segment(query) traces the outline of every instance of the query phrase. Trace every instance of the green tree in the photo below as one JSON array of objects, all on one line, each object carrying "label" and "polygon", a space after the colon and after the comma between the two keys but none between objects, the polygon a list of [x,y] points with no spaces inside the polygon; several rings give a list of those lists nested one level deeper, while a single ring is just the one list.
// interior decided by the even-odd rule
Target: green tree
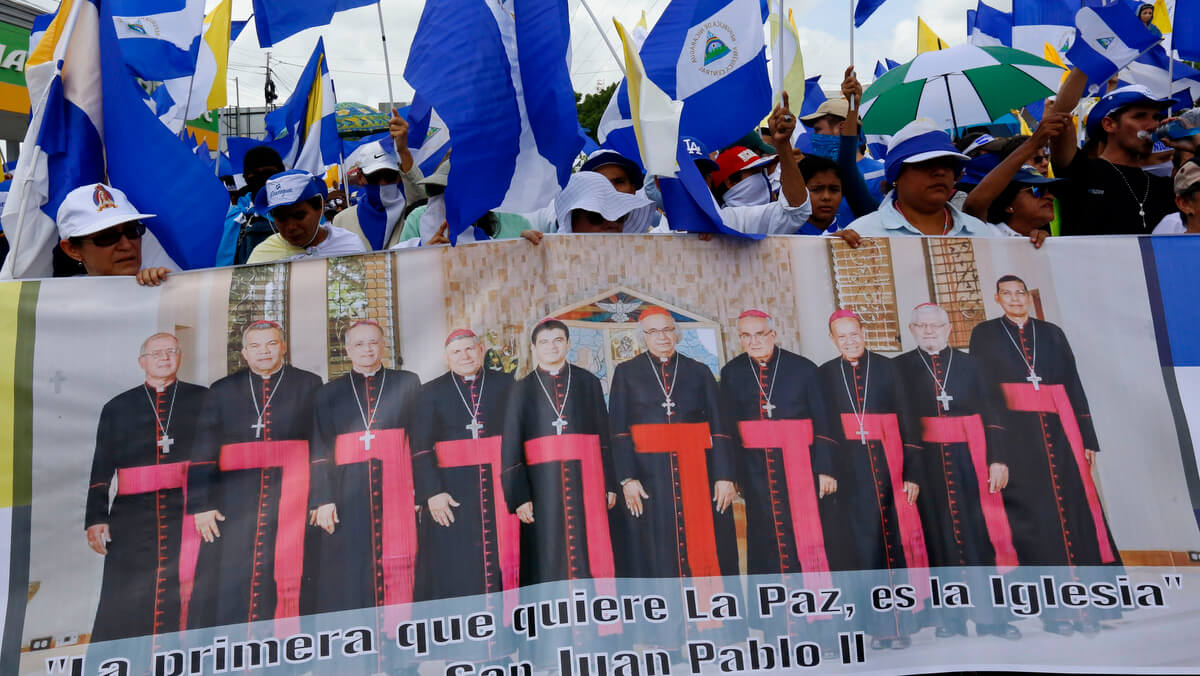
[{"label": "green tree", "polygon": [[594,92],[586,95],[576,92],[575,97],[579,124],[592,139],[598,142],[597,129],[602,116],[617,87],[617,83],[613,83]]}]

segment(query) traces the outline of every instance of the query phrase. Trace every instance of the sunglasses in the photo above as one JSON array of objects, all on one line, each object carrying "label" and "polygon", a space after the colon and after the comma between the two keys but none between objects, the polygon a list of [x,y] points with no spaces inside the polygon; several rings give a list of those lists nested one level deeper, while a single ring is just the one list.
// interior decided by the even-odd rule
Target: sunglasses
[{"label": "sunglasses", "polygon": [[1044,197],[1052,197],[1052,195],[1048,188],[1039,186],[1027,186],[1021,189],[1023,191],[1027,191],[1036,199],[1040,199]]},{"label": "sunglasses", "polygon": [[90,241],[93,246],[104,248],[116,245],[123,237],[131,241],[139,240],[146,233],[146,226],[139,222],[132,222],[110,228],[90,236],[81,238],[81,241]]}]

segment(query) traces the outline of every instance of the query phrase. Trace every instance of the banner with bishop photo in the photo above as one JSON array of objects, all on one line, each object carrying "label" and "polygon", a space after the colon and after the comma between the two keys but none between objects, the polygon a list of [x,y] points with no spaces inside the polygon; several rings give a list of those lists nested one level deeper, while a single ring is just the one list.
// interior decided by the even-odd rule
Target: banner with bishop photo
[{"label": "banner with bishop photo", "polygon": [[415,250],[174,274],[161,288],[142,288],[125,278],[74,278],[0,284],[0,536],[1,672],[22,674],[391,673],[456,676],[659,676],[819,669],[824,673],[924,673],[986,670],[1088,673],[1195,673],[1200,649],[1183,638],[1200,631],[1200,488],[1194,439],[1200,430],[1200,332],[1194,311],[1199,240],[1177,237],[1050,240],[1038,251],[1024,241],[944,238],[869,240],[853,250],[836,239],[775,237],[749,244],[681,235],[563,235]]}]

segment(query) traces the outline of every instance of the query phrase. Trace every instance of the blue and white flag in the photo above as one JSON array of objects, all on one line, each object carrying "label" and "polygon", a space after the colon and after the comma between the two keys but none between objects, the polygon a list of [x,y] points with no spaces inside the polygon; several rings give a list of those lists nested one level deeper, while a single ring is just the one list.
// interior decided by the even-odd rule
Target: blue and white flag
[{"label": "blue and white flag", "polygon": [[27,72],[32,71],[31,120],[2,219],[12,249],[0,277],[9,278],[49,276],[52,272],[51,251],[58,237],[54,219],[63,197],[74,187],[103,180],[124,191],[140,211],[159,214],[146,222],[152,236],[143,240],[143,262],[171,259],[184,269],[213,266],[229,195],[219,179],[197,162],[190,148],[164,127],[142,101],[142,89],[134,82],[122,57],[111,9],[92,0],[66,0],[27,62]]},{"label": "blue and white flag", "polygon": [[695,164],[696,153],[688,151],[689,146],[696,146],[695,142],[687,138],[681,138],[677,155],[678,170],[675,177],[657,177],[657,185],[663,199],[663,209],[672,230],[707,233],[721,233],[751,239],[761,239],[763,235],[746,234],[730,228],[724,224],[719,208],[705,178]]},{"label": "blue and white flag", "polygon": [[372,4],[380,0],[253,0],[253,14],[260,47],[269,47],[305,29],[329,24],[336,12]]},{"label": "blue and white flag", "polygon": [[325,174],[327,166],[338,163],[340,146],[336,123],[336,98],[325,54],[322,37],[318,42],[292,94],[282,106],[266,115],[265,120],[267,138],[285,143],[285,150],[280,151],[287,169],[302,169],[322,178]]},{"label": "blue and white flag", "polygon": [[[1071,64],[1088,75],[1090,91],[1099,91],[1105,82],[1123,68],[1129,65],[1160,42],[1162,38],[1151,33],[1126,4],[1116,4],[1102,7],[1082,7],[1076,14],[1076,36],[1072,46],[1066,55]],[[1165,81],[1163,88],[1157,91],[1166,91]]]},{"label": "blue and white flag", "polygon": [[884,4],[885,0],[858,0],[854,12],[854,27],[861,27],[870,16],[880,7]]},{"label": "blue and white flag", "polygon": [[195,69],[204,18],[204,0],[108,0],[124,60],[131,70],[144,80],[160,81],[191,76]]},{"label": "blue and white flag", "polygon": [[251,14],[251,17],[245,20],[237,20],[231,21],[230,34],[230,42],[235,42],[253,17]]},{"label": "blue and white flag", "polygon": [[622,80],[611,98],[598,124],[597,137],[602,148],[610,149],[633,161],[644,169],[637,143],[628,96],[626,80]]},{"label": "blue and white flag", "polygon": [[771,85],[768,73],[761,5],[757,0],[672,0],[647,37],[639,52],[648,76],[671,99],[684,102],[679,135],[697,138],[708,147],[722,148],[741,138],[748,130],[755,129],[771,108]]},{"label": "blue and white flag", "polygon": [[1184,2],[1177,2],[1173,21],[1172,48],[1178,52],[1180,58],[1195,62],[1200,61],[1200,3],[1185,0]]},{"label": "blue and white flag", "polygon": [[1045,44],[1049,44],[1062,54],[1069,48],[1075,36],[1075,15],[1081,4],[1079,0],[1012,0],[1012,47],[1042,57]]},{"label": "blue and white flag", "polygon": [[973,14],[973,21],[968,23],[969,32],[968,43],[979,46],[1012,46],[1014,22],[1012,13],[1003,12],[980,0]]},{"label": "blue and white flag", "polygon": [[445,158],[451,147],[449,128],[418,91],[408,109],[407,118],[410,125],[408,143],[415,162],[425,176],[431,175]]},{"label": "blue and white flag", "polygon": [[[513,0],[513,31],[521,86],[517,90],[538,154],[556,170],[558,187],[565,187],[582,144],[579,134],[578,115],[570,73],[570,8],[567,0]],[[522,169],[519,158],[518,171]]]}]

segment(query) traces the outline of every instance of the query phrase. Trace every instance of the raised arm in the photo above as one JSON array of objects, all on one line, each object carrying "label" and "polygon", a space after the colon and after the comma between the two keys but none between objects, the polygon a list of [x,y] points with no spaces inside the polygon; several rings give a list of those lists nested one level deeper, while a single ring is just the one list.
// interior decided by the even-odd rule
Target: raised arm
[{"label": "raised arm", "polygon": [[988,210],[993,201],[1003,192],[1024,164],[1029,162],[1039,149],[1043,148],[1048,141],[1059,137],[1070,124],[1070,118],[1068,114],[1053,112],[1045,115],[1032,135],[1027,139],[995,168],[989,172],[969,194],[962,208],[966,213],[982,220],[986,220]]},{"label": "raised arm", "polygon": [[[1078,104],[1086,88],[1088,77],[1083,71],[1077,68],[1072,68],[1067,77],[1063,82],[1058,93],[1052,111],[1046,112],[1061,113],[1070,116]],[[1073,124],[1067,124],[1062,132],[1051,141],[1051,162],[1056,173],[1063,173],[1074,159],[1078,149],[1077,142],[1077,135]]]}]

